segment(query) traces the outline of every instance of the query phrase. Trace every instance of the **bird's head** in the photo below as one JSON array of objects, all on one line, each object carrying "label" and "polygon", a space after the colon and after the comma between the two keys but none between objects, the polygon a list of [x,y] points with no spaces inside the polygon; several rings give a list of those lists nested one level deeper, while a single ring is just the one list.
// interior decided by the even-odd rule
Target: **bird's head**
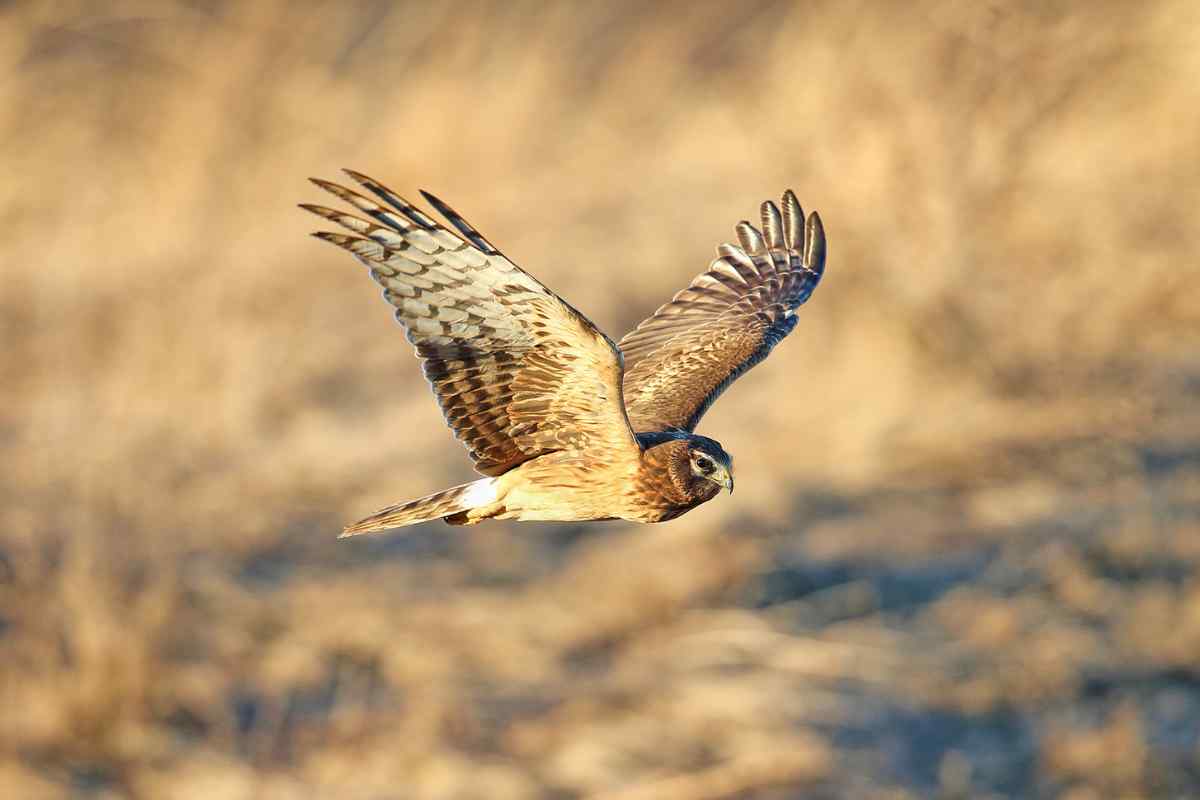
[{"label": "bird's head", "polygon": [[688,438],[688,450],[692,475],[697,479],[711,482],[732,493],[734,485],[732,459],[715,440],[694,434]]}]

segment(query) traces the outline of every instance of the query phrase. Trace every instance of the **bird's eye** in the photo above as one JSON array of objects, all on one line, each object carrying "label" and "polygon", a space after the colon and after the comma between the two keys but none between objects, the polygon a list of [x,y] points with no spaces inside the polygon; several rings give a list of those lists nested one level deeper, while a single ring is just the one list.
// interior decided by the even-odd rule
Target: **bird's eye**
[{"label": "bird's eye", "polygon": [[714,468],[713,462],[708,458],[704,456],[701,456],[696,459],[696,466],[705,474],[711,473]]}]

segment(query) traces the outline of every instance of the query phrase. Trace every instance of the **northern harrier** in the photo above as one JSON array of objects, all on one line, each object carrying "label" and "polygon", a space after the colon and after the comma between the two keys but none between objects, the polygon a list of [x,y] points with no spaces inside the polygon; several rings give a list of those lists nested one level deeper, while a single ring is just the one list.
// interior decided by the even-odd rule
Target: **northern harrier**
[{"label": "northern harrier", "polygon": [[368,267],[414,347],[448,424],[467,449],[482,479],[383,509],[345,528],[343,535],[385,530],[440,518],[451,524],[472,524],[488,519],[578,521],[620,518],[646,523],[671,520],[733,486],[732,460],[717,441],[692,432],[709,405],[740,375],[763,359],[796,325],[795,309],[806,301],[822,277],[827,246],[818,214],[805,215],[792,191],[784,192],[781,208],[769,201],[761,204],[762,230],[743,220],[735,227],[739,244],[721,244],[711,266],[616,345],[585,316],[507,258],[442,200],[422,191],[423,196],[456,229],[457,235],[367,175],[346,173],[382,203],[331,182],[312,180],[374,221],[316,205],[300,207],[340,225],[355,235],[321,232],[313,235],[347,250]]}]

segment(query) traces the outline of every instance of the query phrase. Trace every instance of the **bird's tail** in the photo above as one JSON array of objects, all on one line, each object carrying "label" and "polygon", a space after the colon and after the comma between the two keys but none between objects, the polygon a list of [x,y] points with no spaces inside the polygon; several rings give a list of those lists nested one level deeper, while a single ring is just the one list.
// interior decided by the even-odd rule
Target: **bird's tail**
[{"label": "bird's tail", "polygon": [[386,507],[365,518],[345,527],[340,538],[402,527],[442,518],[451,524],[468,524],[474,521],[465,513],[474,509],[489,505],[497,499],[496,478],[484,478],[472,482],[447,489],[422,498]]}]

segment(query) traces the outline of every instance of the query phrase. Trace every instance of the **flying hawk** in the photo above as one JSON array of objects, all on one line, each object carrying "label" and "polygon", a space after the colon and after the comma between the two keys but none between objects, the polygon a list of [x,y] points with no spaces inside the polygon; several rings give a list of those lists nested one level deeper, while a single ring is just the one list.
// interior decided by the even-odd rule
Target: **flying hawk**
[{"label": "flying hawk", "polygon": [[827,245],[819,215],[806,215],[790,189],[779,207],[769,201],[761,205],[762,230],[743,220],[736,227],[738,244],[721,244],[710,268],[616,344],[580,312],[512,262],[448,205],[427,192],[421,194],[456,230],[456,234],[372,178],[347,169],[346,173],[379,201],[328,181],[311,180],[371,219],[308,203],[300,206],[351,231],[352,235],[319,231],[315,236],[349,251],[370,270],[415,349],[449,426],[468,451],[482,479],[383,509],[345,528],[343,536],[401,527],[440,518],[451,524],[474,524],[486,519],[577,521],[619,518],[647,523],[671,520],[733,486],[732,460],[718,442],[693,432],[706,409],[737,377],[763,359],[796,325],[795,310],[807,300],[822,276]]}]

